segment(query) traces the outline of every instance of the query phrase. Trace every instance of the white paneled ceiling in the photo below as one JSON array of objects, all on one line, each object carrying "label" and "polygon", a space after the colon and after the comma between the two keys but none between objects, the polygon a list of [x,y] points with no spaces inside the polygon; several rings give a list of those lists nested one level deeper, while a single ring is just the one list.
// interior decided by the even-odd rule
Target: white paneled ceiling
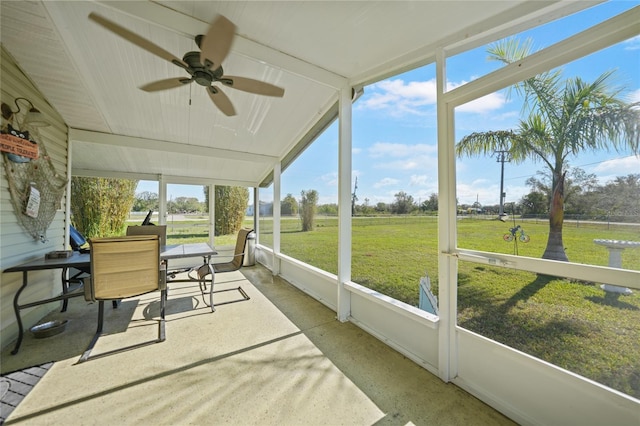
[{"label": "white paneled ceiling", "polygon": [[[306,135],[334,109],[339,89],[357,86],[433,61],[435,48],[466,44],[470,47],[513,28],[524,28],[590,6],[594,2],[516,1],[466,1],[229,1],[122,1],[95,2],[91,1],[0,1],[1,42],[67,123],[71,130],[72,173],[84,175],[154,178],[161,174],[167,179],[247,185],[257,185],[269,176],[275,163],[307,141]],[[189,77],[184,70],[126,41],[87,18],[92,11],[149,40],[180,58],[188,51],[199,51],[193,36],[207,32],[209,22],[221,13],[237,25],[232,51],[222,64],[226,74],[262,80],[285,88],[284,98],[265,97],[223,87],[238,115],[226,117],[211,102],[204,88],[196,83],[161,92],[148,93],[138,89],[142,84],[171,77]]]}]

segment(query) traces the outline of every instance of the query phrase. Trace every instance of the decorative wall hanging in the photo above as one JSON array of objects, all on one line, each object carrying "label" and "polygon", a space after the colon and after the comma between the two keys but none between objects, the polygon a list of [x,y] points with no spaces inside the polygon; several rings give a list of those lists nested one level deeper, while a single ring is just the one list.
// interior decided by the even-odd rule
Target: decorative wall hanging
[{"label": "decorative wall hanging", "polygon": [[57,173],[46,151],[45,145],[37,128],[50,125],[44,121],[41,114],[27,98],[16,98],[14,102],[18,110],[13,111],[11,107],[5,103],[1,103],[2,123],[0,130],[0,146],[12,204],[19,222],[36,241],[47,242],[46,231],[54,218],[67,184],[67,179]]}]

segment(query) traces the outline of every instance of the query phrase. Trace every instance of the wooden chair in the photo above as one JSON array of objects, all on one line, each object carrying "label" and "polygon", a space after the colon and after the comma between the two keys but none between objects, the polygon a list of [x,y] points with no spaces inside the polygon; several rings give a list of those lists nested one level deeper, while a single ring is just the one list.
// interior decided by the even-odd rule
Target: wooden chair
[{"label": "wooden chair", "polygon": [[160,299],[160,318],[158,328],[158,336],[156,340],[139,344],[122,349],[130,349],[152,343],[165,341],[166,272],[160,262],[160,241],[157,235],[133,236],[90,239],[91,276],[85,280],[84,288],[86,301],[97,301],[99,306],[97,332],[78,362],[83,362],[89,359],[90,354],[103,330],[104,308],[104,302],[133,297],[159,290],[161,292]]}]

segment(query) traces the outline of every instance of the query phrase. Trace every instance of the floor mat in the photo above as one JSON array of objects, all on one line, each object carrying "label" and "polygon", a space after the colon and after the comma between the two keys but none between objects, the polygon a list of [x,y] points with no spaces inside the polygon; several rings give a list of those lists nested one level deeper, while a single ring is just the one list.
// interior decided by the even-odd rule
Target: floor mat
[{"label": "floor mat", "polygon": [[50,362],[40,365],[4,374],[0,378],[0,425],[2,425],[11,413],[51,367],[55,363]]}]

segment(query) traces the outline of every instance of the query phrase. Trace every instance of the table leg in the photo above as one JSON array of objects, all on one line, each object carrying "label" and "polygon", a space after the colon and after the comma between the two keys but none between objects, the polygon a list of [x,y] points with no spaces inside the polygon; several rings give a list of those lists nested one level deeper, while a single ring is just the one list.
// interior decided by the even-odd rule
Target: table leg
[{"label": "table leg", "polygon": [[11,354],[14,355],[18,353],[23,337],[24,332],[23,329],[23,325],[20,314],[20,307],[18,301],[20,295],[22,291],[26,288],[28,281],[27,275],[28,273],[27,271],[23,271],[23,283],[16,293],[14,297],[13,304],[17,322],[18,326],[18,338],[15,346]]},{"label": "table leg", "polygon": [[[62,269],[62,274],[61,278],[62,282],[62,289],[63,295],[67,293],[69,288],[68,277],[67,279],[68,267],[67,269],[66,267]],[[60,312],[64,312],[67,310],[68,304],[68,299],[64,299],[63,301],[62,308]]]}]

